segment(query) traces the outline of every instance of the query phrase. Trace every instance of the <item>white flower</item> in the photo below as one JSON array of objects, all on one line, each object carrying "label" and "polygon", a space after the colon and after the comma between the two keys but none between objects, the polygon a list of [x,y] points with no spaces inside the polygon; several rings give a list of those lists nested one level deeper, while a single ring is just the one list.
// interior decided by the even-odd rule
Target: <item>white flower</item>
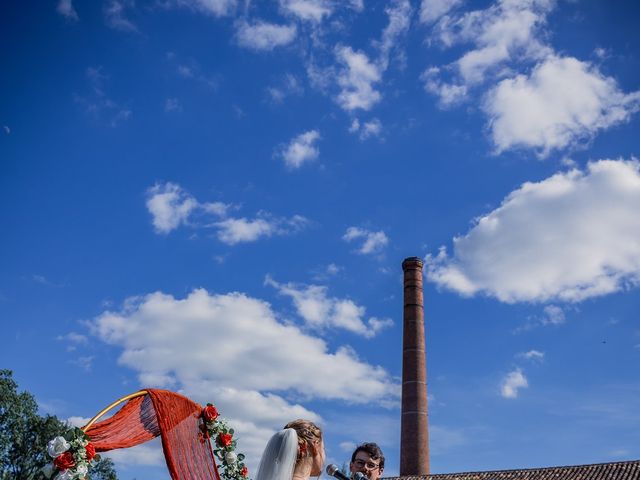
[{"label": "white flower", "polygon": [[71,480],[74,478],[74,474],[71,469],[67,469],[67,470],[62,471],[53,479],[56,480]]},{"label": "white flower", "polygon": [[41,471],[46,478],[51,478],[51,477],[55,470],[53,463],[50,463],[43,467],[42,467]]},{"label": "white flower", "polygon": [[53,458],[55,458],[61,454],[67,451],[70,447],[70,445],[64,437],[59,436],[48,442],[47,449],[48,454]]},{"label": "white flower", "polygon": [[79,464],[75,469],[76,474],[75,475],[76,478],[83,478],[87,475],[88,471],[88,467],[83,464]]},{"label": "white flower", "polygon": [[225,460],[227,463],[228,464],[235,464],[235,463],[237,460],[237,456],[235,452],[231,451],[225,453]]}]

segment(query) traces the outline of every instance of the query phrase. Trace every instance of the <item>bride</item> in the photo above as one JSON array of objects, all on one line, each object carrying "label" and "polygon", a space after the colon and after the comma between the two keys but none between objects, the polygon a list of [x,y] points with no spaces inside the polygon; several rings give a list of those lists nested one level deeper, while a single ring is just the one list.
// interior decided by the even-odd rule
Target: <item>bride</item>
[{"label": "bride", "polygon": [[268,442],[261,459],[255,480],[306,480],[313,476],[319,476],[322,471],[325,455],[321,429],[311,421],[299,419],[288,423],[283,429],[275,433]]}]

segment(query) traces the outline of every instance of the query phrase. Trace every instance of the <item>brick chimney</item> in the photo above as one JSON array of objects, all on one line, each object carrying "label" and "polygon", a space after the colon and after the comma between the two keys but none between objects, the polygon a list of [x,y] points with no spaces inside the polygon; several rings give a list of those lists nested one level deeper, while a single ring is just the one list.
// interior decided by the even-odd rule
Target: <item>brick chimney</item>
[{"label": "brick chimney", "polygon": [[400,476],[413,476],[426,475],[430,474],[429,455],[429,444],[426,365],[423,290],[423,261],[417,257],[409,257],[404,260],[402,264],[404,276],[403,346],[402,385],[401,441],[400,448]]}]

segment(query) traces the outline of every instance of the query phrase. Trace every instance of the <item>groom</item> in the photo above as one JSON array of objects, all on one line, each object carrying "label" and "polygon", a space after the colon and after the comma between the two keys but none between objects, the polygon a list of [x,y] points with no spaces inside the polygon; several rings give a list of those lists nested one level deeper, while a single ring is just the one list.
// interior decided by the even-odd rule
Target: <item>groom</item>
[{"label": "groom", "polygon": [[382,451],[376,443],[371,442],[359,445],[354,451],[351,458],[350,467],[350,471],[353,476],[356,472],[360,472],[367,476],[369,480],[377,480],[382,475],[384,468],[384,456]]}]

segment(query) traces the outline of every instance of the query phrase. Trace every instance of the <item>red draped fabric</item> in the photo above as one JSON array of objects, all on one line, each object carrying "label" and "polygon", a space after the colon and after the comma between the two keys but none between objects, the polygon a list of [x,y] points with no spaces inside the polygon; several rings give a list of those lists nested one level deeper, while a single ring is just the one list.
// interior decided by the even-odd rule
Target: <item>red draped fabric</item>
[{"label": "red draped fabric", "polygon": [[101,452],[138,445],[154,438],[160,435],[167,467],[173,480],[220,480],[210,442],[202,434],[200,427],[202,423],[201,417],[202,407],[184,396],[166,390],[146,389],[148,394],[131,399],[113,416],[90,427],[86,432],[97,451]]}]

